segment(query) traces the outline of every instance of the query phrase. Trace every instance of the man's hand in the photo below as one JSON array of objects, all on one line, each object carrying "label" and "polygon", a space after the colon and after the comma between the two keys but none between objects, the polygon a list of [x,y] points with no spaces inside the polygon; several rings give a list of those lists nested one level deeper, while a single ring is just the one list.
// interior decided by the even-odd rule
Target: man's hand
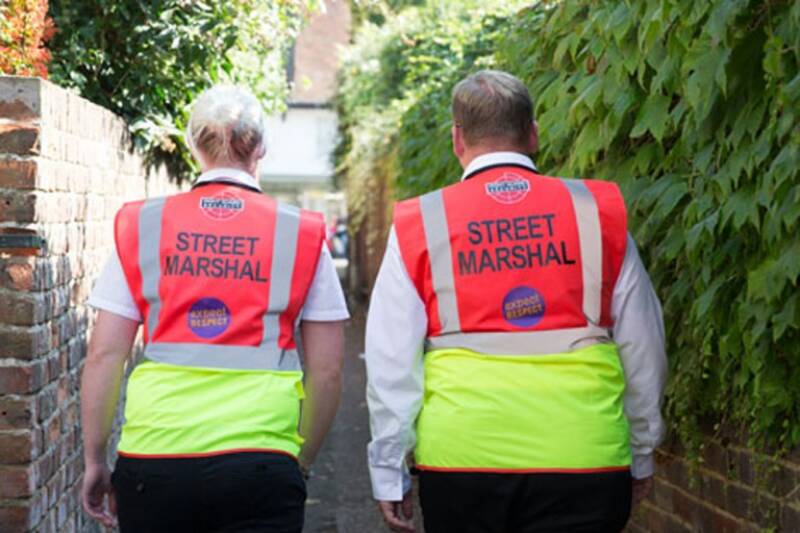
[{"label": "man's hand", "polygon": [[653,486],[653,479],[652,475],[648,477],[640,479],[633,479],[633,484],[632,488],[633,492],[633,505],[637,506],[651,493]]},{"label": "man's hand", "polygon": [[[87,464],[85,471],[81,494],[84,509],[92,518],[100,522],[107,527],[114,527],[116,523],[116,502],[110,478],[111,477],[109,469],[105,464]],[[108,509],[106,509],[106,495],[108,498]]]},{"label": "man's hand", "polygon": [[415,530],[413,519],[413,509],[412,492],[410,489],[403,497],[402,502],[390,501],[379,501],[378,504],[384,520],[392,531],[413,533]]}]

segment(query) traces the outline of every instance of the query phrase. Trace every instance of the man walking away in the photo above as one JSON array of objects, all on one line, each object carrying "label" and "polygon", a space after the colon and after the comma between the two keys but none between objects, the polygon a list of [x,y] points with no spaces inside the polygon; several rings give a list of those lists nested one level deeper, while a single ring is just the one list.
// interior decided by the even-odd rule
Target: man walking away
[{"label": "man walking away", "polygon": [[626,525],[633,497],[637,501],[649,490],[653,469],[652,453],[665,434],[660,408],[666,373],[663,325],[659,303],[627,229],[625,204],[617,186],[609,182],[541,176],[528,155],[537,149],[538,136],[530,94],[520,80],[504,72],[482,71],[460,82],[453,91],[453,146],[464,172],[459,183],[397,204],[386,253],[372,296],[365,337],[372,438],[368,452],[373,491],[388,525],[396,531],[412,531],[410,485],[405,457],[412,451],[420,474],[420,498],[426,532],[618,532]]}]

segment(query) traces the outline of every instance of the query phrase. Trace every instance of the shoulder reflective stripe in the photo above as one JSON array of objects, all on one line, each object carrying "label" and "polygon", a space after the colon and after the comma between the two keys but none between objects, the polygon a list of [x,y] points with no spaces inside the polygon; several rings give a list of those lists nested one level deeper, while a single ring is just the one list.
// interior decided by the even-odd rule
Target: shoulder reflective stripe
[{"label": "shoulder reflective stripe", "polygon": [[569,328],[565,329],[525,332],[458,333],[429,338],[426,343],[426,351],[450,348],[467,349],[485,354],[520,355],[540,355],[565,353],[597,344],[613,342],[609,335],[608,330],[595,326],[589,326],[584,328]]},{"label": "shoulder reflective stripe", "polygon": [[582,180],[570,179],[563,179],[562,181],[570,192],[575,210],[579,236],[582,267],[583,293],[583,311],[590,324],[599,324],[601,313],[602,279],[602,236],[598,209],[594,197]]},{"label": "shoulder reflective stripe", "polygon": [[263,318],[263,329],[262,346],[277,348],[280,335],[280,314],[288,307],[297,246],[300,218],[299,208],[279,202],[276,216],[270,279],[268,308]]},{"label": "shoulder reflective stripe", "polygon": [[300,211],[297,207],[279,203],[276,218],[270,285],[269,304],[269,312],[280,312],[285,310],[288,305],[295,259],[300,219]]},{"label": "shoulder reflective stripe", "polygon": [[420,197],[420,205],[426,242],[431,265],[432,283],[437,298],[439,318],[442,326],[442,333],[460,332],[460,320],[454,281],[452,255],[449,230],[445,210],[442,191],[438,190],[427,194]]},{"label": "shoulder reflective stripe", "polygon": [[293,350],[282,350],[275,347],[269,348],[262,346],[258,347],[203,344],[189,343],[157,343],[149,343],[145,348],[144,355],[147,359],[167,364],[196,367],[249,370],[297,371],[301,369],[297,352]]},{"label": "shoulder reflective stripe", "polygon": [[158,324],[158,320],[161,304],[159,289],[161,267],[160,262],[160,244],[163,208],[167,197],[147,199],[141,208],[138,221],[139,243],[139,262],[142,279],[142,295],[148,303],[149,309],[146,320],[148,335],[152,339]]}]

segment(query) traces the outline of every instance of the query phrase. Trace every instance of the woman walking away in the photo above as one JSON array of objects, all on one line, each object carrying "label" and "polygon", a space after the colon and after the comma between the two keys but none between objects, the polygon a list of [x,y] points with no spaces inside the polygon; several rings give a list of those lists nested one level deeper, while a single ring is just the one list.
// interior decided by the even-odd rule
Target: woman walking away
[{"label": "woman walking away", "polygon": [[[266,151],[263,110],[253,95],[240,87],[220,86],[206,91],[195,103],[186,135],[203,173],[189,192],[128,203],[117,214],[114,231],[116,246],[88,302],[99,311],[82,380],[81,403],[86,469],[82,494],[85,511],[107,526],[118,520],[122,533],[232,531],[301,532],[305,498],[304,474],[314,459],[338,407],[343,349],[343,320],[348,318],[345,302],[324,238],[325,230],[321,215],[277,202],[261,192],[255,169]],[[105,453],[126,364],[140,324],[143,328],[144,356],[128,380],[124,422],[115,470],[111,475]],[[303,348],[303,367],[297,345]]]}]

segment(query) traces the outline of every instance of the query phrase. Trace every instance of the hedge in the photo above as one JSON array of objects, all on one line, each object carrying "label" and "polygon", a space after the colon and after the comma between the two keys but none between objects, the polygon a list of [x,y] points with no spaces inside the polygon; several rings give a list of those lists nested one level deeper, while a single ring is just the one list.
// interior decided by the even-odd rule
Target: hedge
[{"label": "hedge", "polygon": [[[800,3],[791,1],[721,0],[575,0],[542,2],[511,15],[434,17],[404,12],[381,28],[367,27],[357,38],[345,69],[339,98],[344,142],[338,160],[342,179],[354,194],[352,223],[358,225],[370,187],[389,186],[403,199],[456,181],[461,172],[451,152],[449,102],[452,85],[466,74],[486,66],[508,70],[525,81],[534,97],[542,141],[537,166],[547,174],[614,180],[622,186],[628,204],[631,229],[664,307],[670,365],[666,412],[672,432],[695,451],[700,444],[700,426],[735,428],[753,445],[785,450],[800,444],[800,305],[797,286],[800,266]],[[371,169],[380,166],[382,183],[375,185]]]}]

